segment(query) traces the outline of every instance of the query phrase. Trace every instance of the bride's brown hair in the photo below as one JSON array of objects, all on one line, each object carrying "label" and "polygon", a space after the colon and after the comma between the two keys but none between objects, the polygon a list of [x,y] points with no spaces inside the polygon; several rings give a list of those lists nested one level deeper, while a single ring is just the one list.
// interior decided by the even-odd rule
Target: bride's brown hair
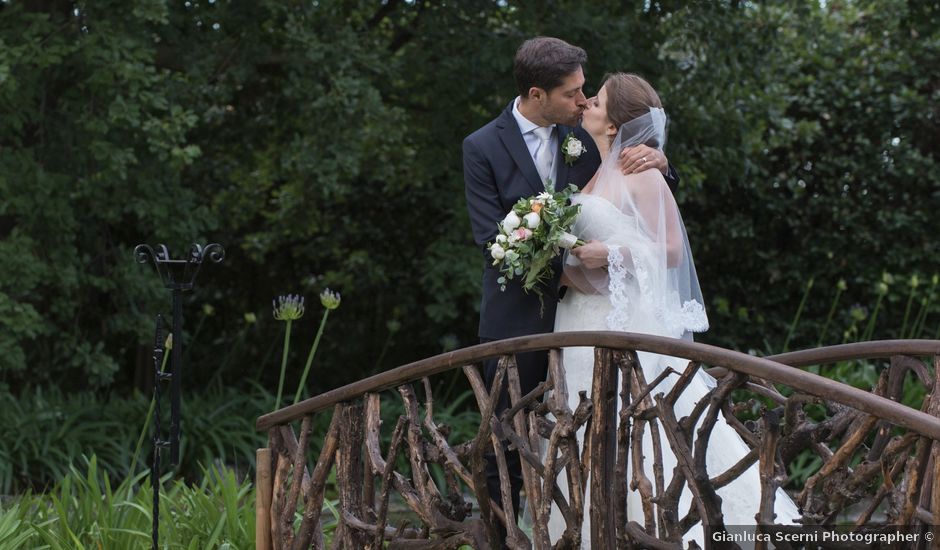
[{"label": "bride's brown hair", "polygon": [[[636,74],[619,72],[606,75],[602,86],[607,86],[607,98],[606,103],[607,117],[618,130],[622,125],[650,112],[651,107],[662,108],[662,103],[656,91],[645,79]],[[647,144],[654,148],[660,144]]]}]

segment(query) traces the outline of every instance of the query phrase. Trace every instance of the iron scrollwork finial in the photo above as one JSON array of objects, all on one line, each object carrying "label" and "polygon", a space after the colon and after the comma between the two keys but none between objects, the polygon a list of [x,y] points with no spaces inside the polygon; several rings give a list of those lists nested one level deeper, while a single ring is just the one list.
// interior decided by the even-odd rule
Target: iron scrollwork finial
[{"label": "iron scrollwork finial", "polygon": [[166,288],[171,289],[192,290],[195,284],[195,280],[206,257],[214,263],[219,263],[225,258],[225,250],[219,243],[211,243],[204,246],[197,243],[191,245],[187,259],[172,259],[165,244],[158,244],[154,249],[146,244],[139,244],[134,251],[137,263],[145,263],[152,261]]}]

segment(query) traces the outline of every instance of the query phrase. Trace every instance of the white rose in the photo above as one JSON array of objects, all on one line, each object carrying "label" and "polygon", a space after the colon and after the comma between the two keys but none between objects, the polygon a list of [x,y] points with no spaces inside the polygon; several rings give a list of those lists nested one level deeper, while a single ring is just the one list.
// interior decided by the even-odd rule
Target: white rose
[{"label": "white rose", "polygon": [[502,222],[502,226],[505,232],[509,233],[510,232],[521,224],[521,220],[517,214],[513,211],[510,211],[505,217]]},{"label": "white rose", "polygon": [[505,234],[498,234],[495,239],[498,244],[505,244],[508,240]]},{"label": "white rose", "polygon": [[497,260],[501,260],[505,257],[506,253],[502,246],[498,244],[494,244],[490,249],[490,253],[493,259]]},{"label": "white rose", "polygon": [[539,214],[535,212],[530,212],[523,217],[527,227],[534,230],[539,226],[541,220]]},{"label": "white rose", "polygon": [[573,157],[578,157],[586,150],[582,144],[578,139],[573,138],[567,141],[566,148],[566,155]]},{"label": "white rose", "polygon": [[565,232],[558,238],[557,245],[562,248],[569,249],[575,245],[577,241],[577,237],[570,233]]}]

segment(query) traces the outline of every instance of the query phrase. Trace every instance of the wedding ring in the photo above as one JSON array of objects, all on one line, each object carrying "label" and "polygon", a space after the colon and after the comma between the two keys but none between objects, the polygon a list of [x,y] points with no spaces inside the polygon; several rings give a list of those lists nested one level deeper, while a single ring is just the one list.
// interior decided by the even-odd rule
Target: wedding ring
[{"label": "wedding ring", "polygon": [[647,163],[647,160],[645,156],[641,158],[641,160],[644,164]]}]

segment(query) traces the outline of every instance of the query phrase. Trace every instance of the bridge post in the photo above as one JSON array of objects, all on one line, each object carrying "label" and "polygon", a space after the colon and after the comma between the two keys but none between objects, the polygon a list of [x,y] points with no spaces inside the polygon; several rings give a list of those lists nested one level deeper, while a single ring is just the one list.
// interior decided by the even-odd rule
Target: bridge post
[{"label": "bridge post", "polygon": [[[357,518],[363,518],[364,505],[363,484],[365,473],[364,461],[362,454],[364,446],[364,424],[363,405],[361,401],[344,404],[339,411],[341,415],[339,445],[336,464],[336,476],[339,487],[340,510],[341,514],[350,514]],[[368,536],[363,532],[349,526],[341,515],[340,523],[334,536],[342,538],[342,549],[360,550],[369,546],[370,542]]]},{"label": "bridge post", "polygon": [[616,548],[615,507],[611,505],[615,497],[614,485],[616,461],[616,422],[617,372],[613,365],[612,350],[605,348],[595,348],[595,358],[592,393],[593,409],[590,431],[590,464],[591,538],[592,546],[599,548]]},{"label": "bridge post", "polygon": [[271,471],[272,454],[270,448],[259,448],[256,453],[256,540],[255,544],[256,550],[271,550],[272,546],[271,531],[271,501],[273,490]]}]

